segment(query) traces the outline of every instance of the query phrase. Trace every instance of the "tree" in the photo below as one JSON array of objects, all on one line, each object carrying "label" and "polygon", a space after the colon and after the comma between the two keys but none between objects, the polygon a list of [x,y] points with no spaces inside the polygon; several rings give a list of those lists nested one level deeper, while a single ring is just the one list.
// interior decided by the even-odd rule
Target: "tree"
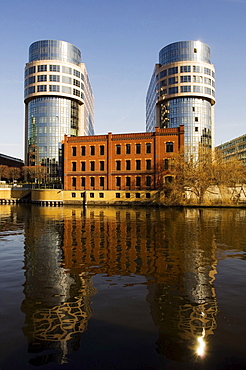
[{"label": "tree", "polygon": [[230,161],[219,157],[217,153],[213,153],[209,150],[203,149],[195,160],[191,157],[188,158],[183,152],[173,156],[174,166],[172,173],[174,179],[171,183],[165,184],[164,189],[167,197],[167,201],[172,204],[183,204],[188,200],[185,200],[187,193],[193,194],[195,197],[198,205],[204,203],[204,194],[215,193],[214,187],[217,186],[221,194],[222,201],[223,199],[224,189],[235,186],[237,184],[244,184],[246,180],[246,169],[239,160],[234,160]]},{"label": "tree", "polygon": [[9,174],[9,167],[5,165],[0,165],[0,181],[4,178],[8,178]]},{"label": "tree", "polygon": [[17,167],[9,167],[9,175],[13,182],[16,180],[18,180],[21,176],[21,169]]}]

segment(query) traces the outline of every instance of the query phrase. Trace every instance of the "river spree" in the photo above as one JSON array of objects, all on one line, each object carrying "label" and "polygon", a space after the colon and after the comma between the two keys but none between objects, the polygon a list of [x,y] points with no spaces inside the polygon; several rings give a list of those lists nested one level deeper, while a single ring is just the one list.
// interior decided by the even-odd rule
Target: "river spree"
[{"label": "river spree", "polygon": [[101,207],[82,209],[78,207],[47,208],[27,205],[0,205],[0,264],[1,304],[0,308],[1,332],[1,349],[0,370],[27,369],[37,367],[47,369],[240,369],[246,368],[246,211],[242,209],[117,208]]}]

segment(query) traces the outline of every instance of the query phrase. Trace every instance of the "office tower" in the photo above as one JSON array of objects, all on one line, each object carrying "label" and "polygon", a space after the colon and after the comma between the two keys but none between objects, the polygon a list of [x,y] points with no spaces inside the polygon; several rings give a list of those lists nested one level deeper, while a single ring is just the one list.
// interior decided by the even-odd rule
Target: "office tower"
[{"label": "office tower", "polygon": [[32,43],[29,49],[29,61],[26,65],[25,70],[25,90],[24,94],[25,110],[25,164],[29,166],[36,165],[46,166],[47,176],[48,181],[59,179],[59,156],[62,141],[65,134],[69,136],[94,135],[94,103],[92,91],[86,69],[85,64],[81,62],[81,52],[77,47],[65,41],[53,40],[42,40]]},{"label": "office tower", "polygon": [[200,148],[203,147],[213,148],[214,144],[214,115],[215,93],[215,70],[210,61],[210,50],[209,46],[199,41],[184,41],[172,43],[159,51],[159,64],[156,64],[150,83],[147,94],[146,103],[146,131],[154,131],[155,126],[162,128],[170,128],[184,125],[185,132],[184,141],[185,151],[190,154],[196,157]]}]

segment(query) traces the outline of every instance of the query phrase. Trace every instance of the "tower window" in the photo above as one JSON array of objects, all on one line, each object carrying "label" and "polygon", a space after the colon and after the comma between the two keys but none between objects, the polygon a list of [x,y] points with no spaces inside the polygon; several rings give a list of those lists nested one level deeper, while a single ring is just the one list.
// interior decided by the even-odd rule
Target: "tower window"
[{"label": "tower window", "polygon": [[146,153],[151,153],[151,143],[146,143]]},{"label": "tower window", "polygon": [[126,144],[126,154],[130,154],[131,153],[131,149],[130,144]]},{"label": "tower window", "polygon": [[146,170],[150,170],[151,168],[151,160],[146,160]]},{"label": "tower window", "polygon": [[100,145],[100,155],[104,155],[104,145]]},{"label": "tower window", "polygon": [[173,152],[173,142],[167,142],[166,145],[166,152]]}]

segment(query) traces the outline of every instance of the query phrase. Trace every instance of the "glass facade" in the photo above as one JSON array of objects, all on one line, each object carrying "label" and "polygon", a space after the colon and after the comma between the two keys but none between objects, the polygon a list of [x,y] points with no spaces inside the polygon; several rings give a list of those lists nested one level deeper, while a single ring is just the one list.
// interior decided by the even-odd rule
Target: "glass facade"
[{"label": "glass facade", "polygon": [[210,49],[207,45],[199,41],[185,41],[171,44],[160,50],[159,57],[159,64],[156,64],[151,80],[147,94],[146,101],[146,131],[154,131],[156,126],[163,128],[176,127],[184,124],[185,132],[185,151],[195,155],[201,146],[213,148],[214,115],[215,93],[215,74],[214,67],[210,62]]},{"label": "glass facade", "polygon": [[93,95],[88,76],[84,63],[81,63],[81,53],[79,49],[73,45],[64,41],[54,40],[42,40],[33,43],[29,49],[29,62],[26,66],[25,71],[25,87],[24,96],[26,108],[25,119],[26,132],[25,133],[25,161],[26,165],[39,165],[46,166],[47,178],[48,181],[59,180],[60,175],[59,164],[61,143],[65,135],[71,136],[86,135],[94,135],[94,102]]}]

